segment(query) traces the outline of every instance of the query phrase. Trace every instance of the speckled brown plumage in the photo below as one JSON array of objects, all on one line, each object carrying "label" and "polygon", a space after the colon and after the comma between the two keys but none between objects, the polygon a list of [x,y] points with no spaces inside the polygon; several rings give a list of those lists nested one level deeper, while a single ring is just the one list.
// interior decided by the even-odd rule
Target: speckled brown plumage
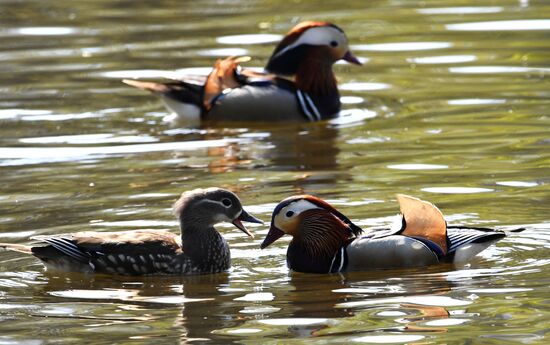
[{"label": "speckled brown plumage", "polygon": [[180,220],[181,237],[167,231],[143,230],[115,232],[81,232],[72,234],[53,236],[37,236],[32,238],[48,245],[28,247],[16,244],[0,244],[2,248],[31,254],[42,260],[47,267],[60,270],[127,275],[175,274],[182,275],[212,273],[224,271],[231,267],[229,245],[213,226],[217,223],[223,221],[231,222],[245,233],[250,234],[240,221],[261,222],[244,211],[237,196],[231,192],[217,187],[207,189],[199,189],[184,193],[174,206],[174,212]]}]

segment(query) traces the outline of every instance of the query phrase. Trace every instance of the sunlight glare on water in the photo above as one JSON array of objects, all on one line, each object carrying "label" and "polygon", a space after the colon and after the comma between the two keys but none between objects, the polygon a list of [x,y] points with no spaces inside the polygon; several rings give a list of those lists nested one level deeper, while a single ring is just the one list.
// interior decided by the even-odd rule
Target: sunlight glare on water
[{"label": "sunlight glare on water", "polygon": [[[266,223],[246,225],[255,236],[252,240],[228,222],[215,225],[231,247],[232,266],[229,272],[196,276],[124,276],[47,271],[37,259],[22,253],[0,250],[0,344],[96,343],[101,344],[199,343],[224,344],[432,343],[437,344],[548,344],[548,290],[550,234],[550,150],[550,90],[547,79],[550,73],[550,6],[544,1],[356,1],[338,2],[316,1],[278,2],[258,0],[137,3],[126,0],[100,0],[73,2],[20,0],[0,3],[0,241],[26,245],[37,242],[30,237],[88,231],[104,232],[143,229],[180,232],[171,207],[184,190],[217,186],[237,192],[246,210]],[[175,122],[156,96],[121,83],[121,79],[176,80],[192,75],[197,83],[209,75],[216,60],[229,55],[247,55],[253,59],[242,66],[261,72],[280,39],[296,24],[304,20],[331,21],[346,32],[350,48],[364,66],[338,61],[334,66],[343,107],[337,118],[317,123],[191,125]],[[258,249],[269,228],[273,209],[284,197],[310,193],[328,201],[366,231],[403,225],[395,194],[406,194],[432,202],[443,212],[447,224],[496,228],[513,232],[465,264],[323,275],[289,272],[285,257],[291,237],[286,235],[265,249]]]}]

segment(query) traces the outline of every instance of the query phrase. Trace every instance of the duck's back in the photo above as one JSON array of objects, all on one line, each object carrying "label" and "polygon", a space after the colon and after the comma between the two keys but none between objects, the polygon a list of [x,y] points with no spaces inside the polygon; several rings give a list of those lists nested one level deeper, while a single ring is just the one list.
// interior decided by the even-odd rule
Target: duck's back
[{"label": "duck's back", "polygon": [[419,267],[434,264],[439,261],[437,256],[427,245],[420,241],[409,237],[398,235],[384,236],[386,237],[374,238],[366,236],[358,238],[351,242],[347,247],[348,260],[347,271],[359,271],[371,269],[379,269],[403,267]]},{"label": "duck's back", "polygon": [[81,232],[68,235],[50,236],[38,236],[33,238],[46,243],[47,246],[32,247],[33,254],[40,259],[50,268],[67,271],[92,272],[114,274],[132,275],[172,273],[174,262],[182,254],[179,236],[166,231],[141,231],[108,232],[101,233],[97,232]]},{"label": "duck's back", "polygon": [[259,121],[274,122],[297,121],[303,121],[304,117],[298,107],[296,96],[290,89],[282,88],[274,84],[267,84],[265,85],[245,85],[241,87],[233,89],[219,96],[211,110],[205,115],[205,119],[211,121]]}]

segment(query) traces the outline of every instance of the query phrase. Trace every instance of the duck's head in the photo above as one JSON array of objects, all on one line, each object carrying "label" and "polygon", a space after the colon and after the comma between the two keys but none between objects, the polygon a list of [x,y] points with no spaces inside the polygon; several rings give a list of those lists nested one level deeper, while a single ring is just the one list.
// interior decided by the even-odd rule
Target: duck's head
[{"label": "duck's head", "polygon": [[239,198],[233,192],[220,188],[213,187],[213,188],[191,190],[183,193],[180,198],[174,205],[174,213],[179,219],[183,231],[189,228],[208,228],[217,223],[224,222],[230,222],[249,236],[254,237],[242,223],[242,221],[257,223],[263,223],[262,221],[254,217],[244,210]]},{"label": "duck's head", "polygon": [[306,21],[299,24],[292,28],[275,49],[266,66],[266,70],[272,73],[286,75],[295,75],[303,64],[319,64],[330,66],[339,60],[344,60],[354,64],[361,65],[361,63],[350,51],[347,37],[342,29],[335,25],[327,22]]},{"label": "duck's head", "polygon": [[[284,235],[287,234],[302,242],[307,242],[309,246],[324,246],[341,245],[341,243],[360,234],[363,231],[348,218],[337,210],[330,204],[312,195],[299,195],[287,198],[280,202],[273,212],[271,222],[270,230],[261,245],[262,249],[268,246]],[[318,248],[317,249],[322,250],[325,248]]]}]

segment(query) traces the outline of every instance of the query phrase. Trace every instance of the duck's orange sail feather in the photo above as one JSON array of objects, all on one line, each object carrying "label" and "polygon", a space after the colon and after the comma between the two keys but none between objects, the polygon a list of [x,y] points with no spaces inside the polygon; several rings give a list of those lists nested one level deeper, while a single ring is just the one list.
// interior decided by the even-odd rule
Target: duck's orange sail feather
[{"label": "duck's orange sail feather", "polygon": [[436,243],[442,250],[445,255],[447,252],[447,234],[446,223],[443,214],[436,206],[429,202],[421,200],[417,198],[406,195],[398,194],[397,199],[400,205],[401,212],[405,220],[406,226],[402,233],[403,235],[413,237],[421,237]]}]

